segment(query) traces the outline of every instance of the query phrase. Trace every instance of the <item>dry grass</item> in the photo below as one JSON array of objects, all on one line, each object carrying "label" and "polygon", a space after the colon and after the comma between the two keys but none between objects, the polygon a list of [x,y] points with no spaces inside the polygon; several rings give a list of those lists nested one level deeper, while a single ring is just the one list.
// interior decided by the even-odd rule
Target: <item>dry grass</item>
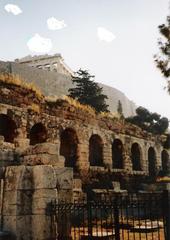
[{"label": "dry grass", "polygon": [[[95,109],[90,106],[81,104],[81,103],[74,99],[65,95],[59,98],[58,96],[49,96],[45,97],[45,100],[48,102],[54,103],[59,99],[61,99],[67,101],[70,105],[75,107],[76,109],[80,109],[84,111],[89,113],[90,115],[95,116],[96,116],[96,114]],[[102,118],[106,118],[105,117],[112,119],[119,119],[122,117],[116,112],[102,112],[97,114]]]},{"label": "dry grass", "polygon": [[115,112],[101,112],[100,115],[102,117],[106,117],[112,119],[120,119],[121,117],[119,113]]},{"label": "dry grass", "polygon": [[60,98],[58,96],[54,95],[50,96],[46,96],[45,98],[45,101],[48,102],[54,103]]},{"label": "dry grass", "polygon": [[40,89],[33,83],[26,83],[19,75],[15,75],[6,73],[0,73],[0,81],[6,83],[15,85],[32,91],[35,92],[36,96],[40,99],[44,98],[43,97],[43,95]]},{"label": "dry grass", "polygon": [[76,100],[72,98],[67,96],[63,96],[62,99],[67,101],[68,103],[76,108],[84,111],[87,112],[93,116],[96,116],[95,110],[91,107],[87,105],[84,105],[79,102]]}]

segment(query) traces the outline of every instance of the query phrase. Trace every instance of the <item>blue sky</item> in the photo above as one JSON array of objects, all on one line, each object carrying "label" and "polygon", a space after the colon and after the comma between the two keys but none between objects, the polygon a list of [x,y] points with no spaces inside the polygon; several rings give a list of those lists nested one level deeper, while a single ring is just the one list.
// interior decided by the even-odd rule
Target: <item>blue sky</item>
[{"label": "blue sky", "polygon": [[[48,54],[61,53],[64,58],[66,63],[75,71],[80,68],[87,69],[96,76],[96,81],[112,86],[122,91],[132,100],[138,105],[142,105],[151,111],[159,113],[170,118],[170,97],[163,88],[166,82],[154,65],[153,55],[158,52],[157,39],[160,37],[157,26],[165,22],[167,16],[170,11],[168,7],[168,0],[47,0],[13,0],[9,1],[5,0],[0,0],[0,21],[1,37],[0,44],[0,60],[11,60],[25,56],[29,54],[33,55],[38,53],[30,51],[27,44],[36,34],[51,41],[52,47]],[[47,19],[52,17],[60,21],[63,20],[65,25],[62,29],[50,30],[47,25]],[[97,34],[98,28],[103,28],[111,33],[116,38],[111,41],[102,41]],[[22,13],[15,15],[7,11],[3,8],[8,4],[13,4],[18,6],[22,11]]]}]

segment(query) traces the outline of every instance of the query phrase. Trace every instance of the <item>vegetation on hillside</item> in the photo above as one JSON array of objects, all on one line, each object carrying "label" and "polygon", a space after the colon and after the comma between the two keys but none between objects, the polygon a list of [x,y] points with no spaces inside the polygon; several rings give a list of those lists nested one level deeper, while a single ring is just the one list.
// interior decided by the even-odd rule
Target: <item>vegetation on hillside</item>
[{"label": "vegetation on hillside", "polygon": [[144,130],[145,130],[154,134],[161,134],[165,133],[169,125],[169,122],[167,118],[166,117],[162,117],[157,113],[152,113],[148,110],[147,109],[142,107],[138,107],[136,110],[136,114],[135,116],[126,118],[126,122],[127,121],[140,127]]},{"label": "vegetation on hillside", "polygon": [[12,74],[6,73],[0,73],[0,82],[5,82],[3,83],[11,84],[16,86],[20,86],[21,87],[29,90],[35,92],[36,96],[40,99],[44,96],[43,95],[40,89],[33,83],[28,83],[23,80],[20,76]]},{"label": "vegetation on hillside", "polygon": [[74,99],[75,99],[84,105],[88,105],[95,109],[95,110],[97,113],[102,112],[108,112],[108,106],[106,103],[107,96],[103,94],[103,89],[95,82],[94,81],[94,76],[89,74],[87,70],[85,70],[79,69],[73,77],[72,75],[72,81],[74,86],[75,84],[75,87],[69,89],[69,94],[68,96]]}]

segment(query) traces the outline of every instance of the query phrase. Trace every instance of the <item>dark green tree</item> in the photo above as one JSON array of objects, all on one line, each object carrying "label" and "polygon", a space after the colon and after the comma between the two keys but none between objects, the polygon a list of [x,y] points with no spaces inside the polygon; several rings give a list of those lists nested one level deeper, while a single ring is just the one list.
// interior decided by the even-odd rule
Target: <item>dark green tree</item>
[{"label": "dark green tree", "polygon": [[118,100],[117,111],[122,118],[123,116],[123,109],[122,104],[120,100]]},{"label": "dark green tree", "polygon": [[164,134],[167,129],[169,125],[169,122],[167,118],[166,117],[162,117],[161,119],[161,115],[160,115],[156,113],[152,113],[145,108],[141,107],[138,107],[136,110],[136,114],[135,116],[126,118],[127,121],[140,127],[144,130],[145,130],[154,134]]},{"label": "dark green tree", "polygon": [[73,98],[77,100],[82,104],[91,106],[92,107],[97,111],[95,112],[108,112],[108,106],[106,103],[107,96],[103,94],[103,89],[95,82],[94,81],[94,76],[89,74],[90,73],[86,70],[79,69],[76,73],[74,77],[73,75],[72,78],[73,85],[77,85],[73,88],[71,88],[68,90],[69,94],[68,96]]},{"label": "dark green tree", "polygon": [[167,89],[170,95],[170,15],[169,17],[168,15],[166,24],[163,24],[158,27],[161,35],[163,36],[163,38],[158,40],[158,45],[160,50],[160,54],[155,56],[155,61],[158,68],[159,68],[163,75],[167,80]]}]

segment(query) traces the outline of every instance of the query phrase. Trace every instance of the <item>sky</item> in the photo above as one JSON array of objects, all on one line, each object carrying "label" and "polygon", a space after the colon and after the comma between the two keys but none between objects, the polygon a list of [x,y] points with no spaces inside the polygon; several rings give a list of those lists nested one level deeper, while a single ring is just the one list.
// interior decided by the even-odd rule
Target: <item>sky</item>
[{"label": "sky", "polygon": [[156,112],[170,119],[170,97],[164,88],[167,82],[156,67],[153,56],[159,52],[157,41],[161,36],[158,30],[158,26],[166,22],[166,17],[170,13],[169,4],[169,0],[47,0],[0,0],[0,60],[10,61],[27,55],[50,54],[61,53],[66,63],[74,72],[80,68],[89,70],[90,74],[95,75],[95,80],[116,88],[125,93],[126,96],[138,106],[142,106],[148,109],[152,112]]}]

